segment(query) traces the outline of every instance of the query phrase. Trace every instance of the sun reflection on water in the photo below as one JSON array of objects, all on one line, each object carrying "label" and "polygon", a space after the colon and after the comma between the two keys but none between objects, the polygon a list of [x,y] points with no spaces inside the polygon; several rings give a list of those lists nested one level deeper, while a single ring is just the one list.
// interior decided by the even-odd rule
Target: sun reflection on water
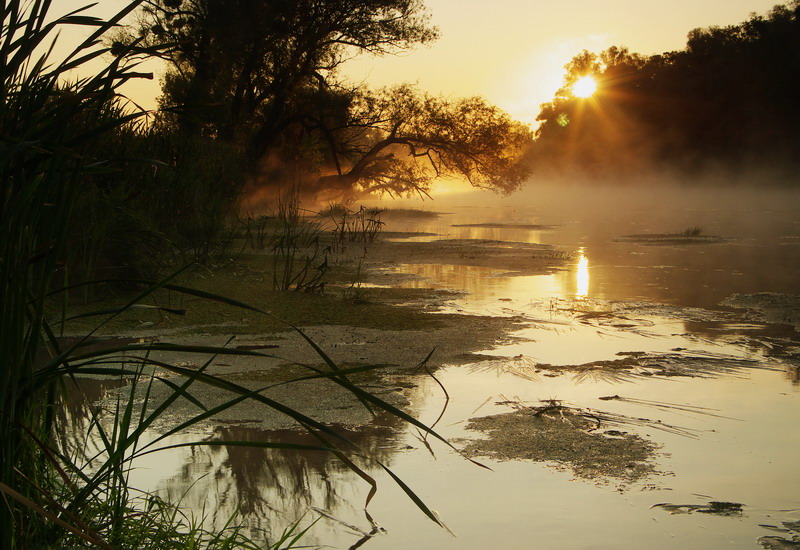
[{"label": "sun reflection on water", "polygon": [[576,273],[576,289],[575,296],[578,298],[584,298],[588,297],[589,291],[590,276],[589,275],[589,261],[585,254],[585,248],[579,248],[579,256]]}]

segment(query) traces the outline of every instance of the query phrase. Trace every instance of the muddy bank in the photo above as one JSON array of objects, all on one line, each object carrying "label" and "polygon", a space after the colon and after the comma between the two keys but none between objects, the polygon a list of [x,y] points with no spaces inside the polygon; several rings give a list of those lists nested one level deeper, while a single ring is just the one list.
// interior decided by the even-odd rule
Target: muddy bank
[{"label": "muddy bank", "polygon": [[[325,354],[341,368],[376,366],[376,370],[351,376],[352,382],[396,407],[414,411],[418,384],[428,375],[417,366],[427,358],[430,369],[442,364],[461,364],[476,360],[477,352],[511,338],[507,336],[519,323],[519,319],[472,316],[452,316],[449,322],[422,330],[385,330],[336,325],[308,327],[302,331],[321,347]],[[234,338],[213,333],[185,334],[168,339],[184,345],[207,345],[224,346],[258,352],[262,356],[217,356],[204,371],[251,390],[271,387],[262,394],[321,422],[353,427],[372,423],[374,419],[370,411],[349,392],[330,380],[291,380],[316,373],[303,365],[328,371],[323,359],[297,331],[261,335],[241,335]],[[273,430],[298,427],[293,420],[263,404],[246,401],[215,415],[215,422],[227,422]],[[194,398],[209,409],[235,397],[234,393],[197,382],[190,390]],[[191,369],[198,369],[210,359],[204,354],[152,352],[152,358]],[[179,399],[171,409],[172,415],[178,418],[200,413],[200,407],[186,399]],[[158,384],[151,394],[154,404],[169,395],[173,389]],[[171,373],[160,373],[170,379]]]},{"label": "muddy bank", "polygon": [[[108,337],[134,339],[144,342],[167,342],[184,345],[223,346],[257,352],[262,356],[218,356],[206,367],[207,373],[225,378],[250,390],[273,386],[263,394],[324,423],[352,426],[371,423],[371,413],[348,392],[327,379],[286,383],[294,378],[313,373],[301,365],[325,368],[323,358],[292,325],[299,328],[341,368],[380,365],[378,370],[355,376],[351,380],[395,406],[413,409],[416,386],[423,373],[414,367],[427,358],[427,366],[466,364],[481,358],[476,353],[512,341],[511,335],[526,323],[522,317],[501,317],[440,313],[460,292],[444,290],[394,288],[369,284],[376,276],[386,284],[384,267],[395,265],[397,258],[419,262],[460,262],[466,264],[499,265],[501,269],[541,272],[557,268],[567,256],[557,256],[551,247],[491,241],[446,241],[418,243],[381,241],[367,245],[352,245],[338,255],[332,271],[334,277],[323,295],[271,291],[271,262],[265,254],[248,254],[213,270],[197,270],[184,285],[220,295],[263,309],[262,313],[171,291],[160,291],[149,298],[154,307],[130,311],[104,326],[101,333]],[[261,404],[243,403],[220,413],[216,420],[257,426],[263,429],[281,429],[293,426],[295,422]],[[153,352],[151,358],[193,369],[202,367],[209,358],[204,354]],[[233,396],[227,391],[197,383],[191,388],[195,399],[206,407],[214,407]],[[181,398],[172,408],[173,416],[186,416],[201,411],[197,404]],[[93,320],[81,318],[71,329],[77,334],[92,328]],[[163,384],[151,395],[156,401],[172,390]],[[178,308],[186,311],[182,316],[173,312]]]}]

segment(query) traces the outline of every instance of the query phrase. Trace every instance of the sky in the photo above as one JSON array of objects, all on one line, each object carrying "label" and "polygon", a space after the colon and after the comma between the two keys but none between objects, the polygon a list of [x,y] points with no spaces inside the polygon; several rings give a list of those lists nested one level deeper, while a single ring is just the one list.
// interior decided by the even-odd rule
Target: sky
[{"label": "sky", "polygon": [[[483,96],[523,122],[534,124],[540,104],[550,100],[561,83],[564,65],[576,54],[585,49],[598,52],[612,45],[627,46],[633,53],[652,54],[684,49],[688,32],[694,28],[737,24],[747,19],[751,13],[765,14],[779,1],[774,0],[425,0],[434,25],[438,26],[441,36],[436,42],[407,53],[377,58],[362,56],[348,62],[343,71],[344,76],[372,87],[379,87],[409,82],[430,93],[452,97]],[[161,67],[152,65],[157,77],[152,81],[128,86],[126,93],[145,108],[154,108],[159,89],[158,75]],[[125,4],[125,0],[100,0],[92,13],[108,16]],[[81,0],[55,0],[52,13],[60,13],[84,4]]]},{"label": "sky", "polygon": [[771,0],[427,0],[433,23],[440,28],[441,38],[432,45],[401,56],[355,59],[346,70],[354,79],[378,86],[401,82],[417,82],[425,91],[452,96],[482,95],[523,122],[532,123],[539,111],[539,105],[550,100],[562,82],[564,65],[576,54],[586,49],[597,53],[612,45],[627,46],[633,53],[652,54],[684,49],[688,31],[699,27],[722,26],[743,22],[753,13],[765,14],[779,1]]}]

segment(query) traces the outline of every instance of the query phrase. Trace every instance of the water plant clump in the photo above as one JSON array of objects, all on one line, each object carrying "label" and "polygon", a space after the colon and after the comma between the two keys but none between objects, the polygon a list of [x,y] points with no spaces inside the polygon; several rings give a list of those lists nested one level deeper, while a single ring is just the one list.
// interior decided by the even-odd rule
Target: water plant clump
[{"label": "water plant clump", "polygon": [[613,479],[624,482],[633,482],[641,480],[654,473],[654,459],[656,445],[636,434],[606,429],[607,422],[601,420],[601,416],[592,411],[566,406],[556,400],[550,400],[540,407],[527,407],[515,402],[509,404],[516,409],[512,412],[469,419],[466,429],[482,432],[488,436],[484,439],[467,440],[463,449],[469,456],[490,457],[499,460],[529,460],[539,462],[554,462],[585,479],[598,480]]},{"label": "water plant clump", "polygon": [[322,211],[317,215],[327,217],[333,223],[332,236],[335,250],[344,250],[348,243],[362,243],[366,244],[374,242],[380,234],[385,223],[381,219],[382,210],[375,208],[367,208],[361,205],[357,211],[353,211],[346,205],[341,203],[331,205],[326,209]]},{"label": "water plant clump", "polygon": [[687,237],[695,237],[699,236],[703,234],[703,229],[699,226],[692,226],[685,229],[682,234]]},{"label": "water plant clump", "polygon": [[321,223],[315,220],[307,220],[300,203],[300,191],[298,186],[292,186],[279,197],[276,215],[277,227],[270,239],[270,249],[273,260],[273,289],[286,291],[291,290],[306,292],[324,292],[325,276],[329,269],[328,260],[332,250],[330,245],[325,245],[321,240],[324,233]]}]

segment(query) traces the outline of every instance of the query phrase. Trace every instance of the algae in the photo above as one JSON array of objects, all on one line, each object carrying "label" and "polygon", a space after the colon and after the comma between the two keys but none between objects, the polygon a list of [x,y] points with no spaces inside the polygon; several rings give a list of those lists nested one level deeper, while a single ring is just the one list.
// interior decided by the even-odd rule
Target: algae
[{"label": "algae", "polygon": [[469,457],[487,457],[502,461],[513,460],[553,463],[558,467],[569,469],[579,478],[598,481],[613,479],[627,483],[639,481],[655,473],[653,460],[657,446],[638,435],[617,430],[601,430],[598,422],[590,417],[575,410],[557,405],[553,405],[540,409],[525,408],[507,413],[469,419],[466,429],[485,433],[486,439],[469,440],[461,450]]}]

